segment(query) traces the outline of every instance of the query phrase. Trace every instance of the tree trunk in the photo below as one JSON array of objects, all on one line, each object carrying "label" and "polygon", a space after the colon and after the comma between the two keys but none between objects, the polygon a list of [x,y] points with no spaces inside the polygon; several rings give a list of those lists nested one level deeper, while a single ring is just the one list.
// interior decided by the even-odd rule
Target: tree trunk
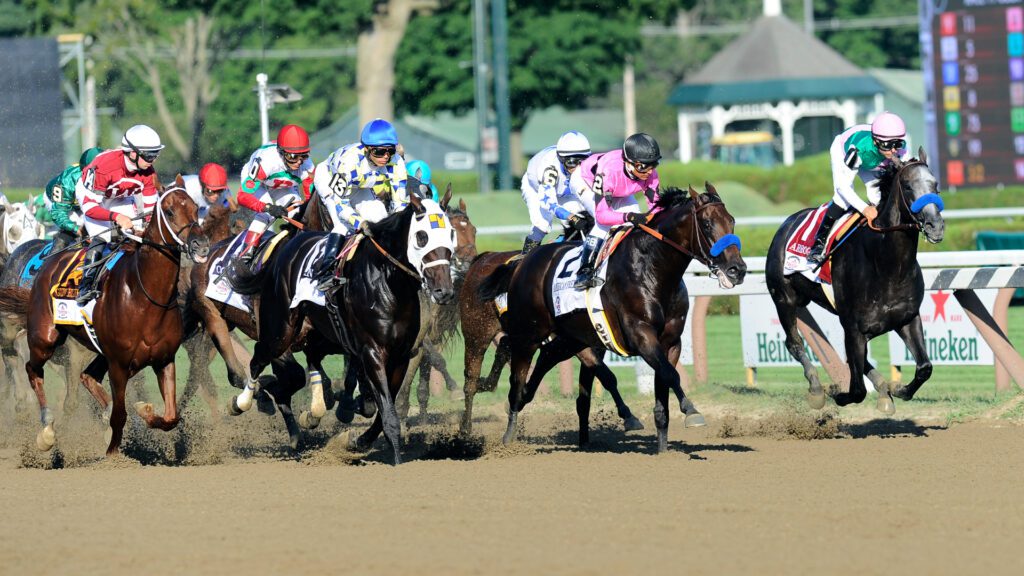
[{"label": "tree trunk", "polygon": [[372,26],[359,35],[357,43],[357,88],[360,123],[361,125],[375,118],[384,118],[390,120],[394,118],[393,100],[395,56],[412,13],[417,10],[427,10],[436,8],[439,4],[438,0],[388,0],[377,5]]}]

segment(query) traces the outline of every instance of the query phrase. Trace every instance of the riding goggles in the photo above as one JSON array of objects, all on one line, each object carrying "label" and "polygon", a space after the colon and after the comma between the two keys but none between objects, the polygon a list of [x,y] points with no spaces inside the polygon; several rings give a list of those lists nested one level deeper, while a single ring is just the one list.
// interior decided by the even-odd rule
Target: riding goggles
[{"label": "riding goggles", "polygon": [[656,168],[660,162],[656,161],[652,163],[634,162],[630,162],[635,171],[642,173],[650,172]]},{"label": "riding goggles", "polygon": [[160,150],[141,150],[134,145],[129,143],[132,150],[136,153],[138,157],[147,162],[152,163],[156,160],[160,153]]},{"label": "riding goggles", "polygon": [[875,139],[875,145],[879,150],[884,151],[903,149],[906,145],[906,141],[902,139],[890,140],[886,140],[884,141]]},{"label": "riding goggles", "polygon": [[309,153],[305,152],[297,153],[283,152],[282,156],[286,162],[297,162],[302,161],[309,158]]},{"label": "riding goggles", "polygon": [[392,157],[396,152],[396,147],[368,147],[367,150],[370,155],[376,158],[381,158]]},{"label": "riding goggles", "polygon": [[581,164],[583,160],[585,160],[587,156],[568,156],[564,157],[561,157],[561,161],[565,168],[570,169],[575,168]]}]

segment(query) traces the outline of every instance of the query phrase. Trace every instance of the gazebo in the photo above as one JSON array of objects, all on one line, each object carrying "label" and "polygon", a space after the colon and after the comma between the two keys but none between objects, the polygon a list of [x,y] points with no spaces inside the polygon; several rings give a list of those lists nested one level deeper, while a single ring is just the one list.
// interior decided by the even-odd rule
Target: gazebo
[{"label": "gazebo", "polygon": [[749,120],[771,120],[779,126],[783,164],[791,165],[795,159],[794,126],[799,119],[811,117],[836,117],[847,127],[882,111],[884,89],[878,81],[847,60],[826,44],[806,32],[782,14],[779,0],[765,0],[764,15],[756,21],[750,30],[716,54],[706,65],[675,88],[667,102],[678,106],[679,157],[684,163],[694,159],[695,127],[703,123],[709,125],[712,139],[723,136],[732,122]]}]

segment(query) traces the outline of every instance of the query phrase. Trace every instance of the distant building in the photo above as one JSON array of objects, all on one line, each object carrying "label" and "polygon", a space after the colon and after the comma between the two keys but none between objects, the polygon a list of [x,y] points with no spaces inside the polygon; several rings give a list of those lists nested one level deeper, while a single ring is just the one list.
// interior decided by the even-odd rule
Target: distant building
[{"label": "distant building", "polygon": [[713,142],[728,142],[727,132],[765,132],[774,135],[773,146],[782,162],[789,166],[797,157],[818,153],[828,148],[834,135],[844,128],[869,119],[884,109],[886,88],[876,78],[848,61],[830,47],[782,15],[779,1],[765,1],[765,13],[750,29],[714,56],[706,65],[675,88],[668,98],[669,103],[678,106],[679,157],[684,163],[699,157],[710,157]]}]

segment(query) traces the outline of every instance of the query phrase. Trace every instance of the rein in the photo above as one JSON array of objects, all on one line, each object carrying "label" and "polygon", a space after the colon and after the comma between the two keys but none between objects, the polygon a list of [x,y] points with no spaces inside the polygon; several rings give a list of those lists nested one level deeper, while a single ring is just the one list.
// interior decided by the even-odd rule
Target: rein
[{"label": "rein", "polygon": [[[701,249],[699,255],[685,247],[646,224],[639,225],[639,229],[668,245],[683,254],[704,264],[713,272],[718,267],[711,261],[711,257],[716,257],[727,247],[734,244],[739,246],[739,239],[734,234],[729,234],[716,241],[709,251],[704,249],[705,240],[698,227],[698,213],[707,207],[724,204],[719,201],[705,203],[699,206],[694,202],[692,212],[692,221],[697,242]],[[651,213],[648,217],[648,223],[653,216]]]},{"label": "rein", "polygon": [[405,265],[394,257],[386,250],[371,236],[366,236],[383,256],[384,256],[392,263],[401,270],[416,279],[421,280],[420,275]]},{"label": "rein", "polygon": [[[171,192],[185,189],[175,186],[164,191],[159,198],[154,209],[156,213],[157,224],[162,243],[157,243],[142,237],[128,236],[142,245],[152,247],[160,254],[166,257],[173,262],[180,265],[180,258],[181,250],[186,244],[178,235],[185,230],[200,226],[196,221],[184,225],[176,232],[171,228],[162,206],[163,199]],[[174,289],[167,303],[163,304],[155,300],[146,288],[141,276],[140,267],[136,261],[135,270],[136,279],[144,295],[150,303],[158,307],[168,310],[175,307],[178,295],[177,282],[177,273],[174,279]],[[164,227],[177,245],[169,245],[164,233]]]}]

